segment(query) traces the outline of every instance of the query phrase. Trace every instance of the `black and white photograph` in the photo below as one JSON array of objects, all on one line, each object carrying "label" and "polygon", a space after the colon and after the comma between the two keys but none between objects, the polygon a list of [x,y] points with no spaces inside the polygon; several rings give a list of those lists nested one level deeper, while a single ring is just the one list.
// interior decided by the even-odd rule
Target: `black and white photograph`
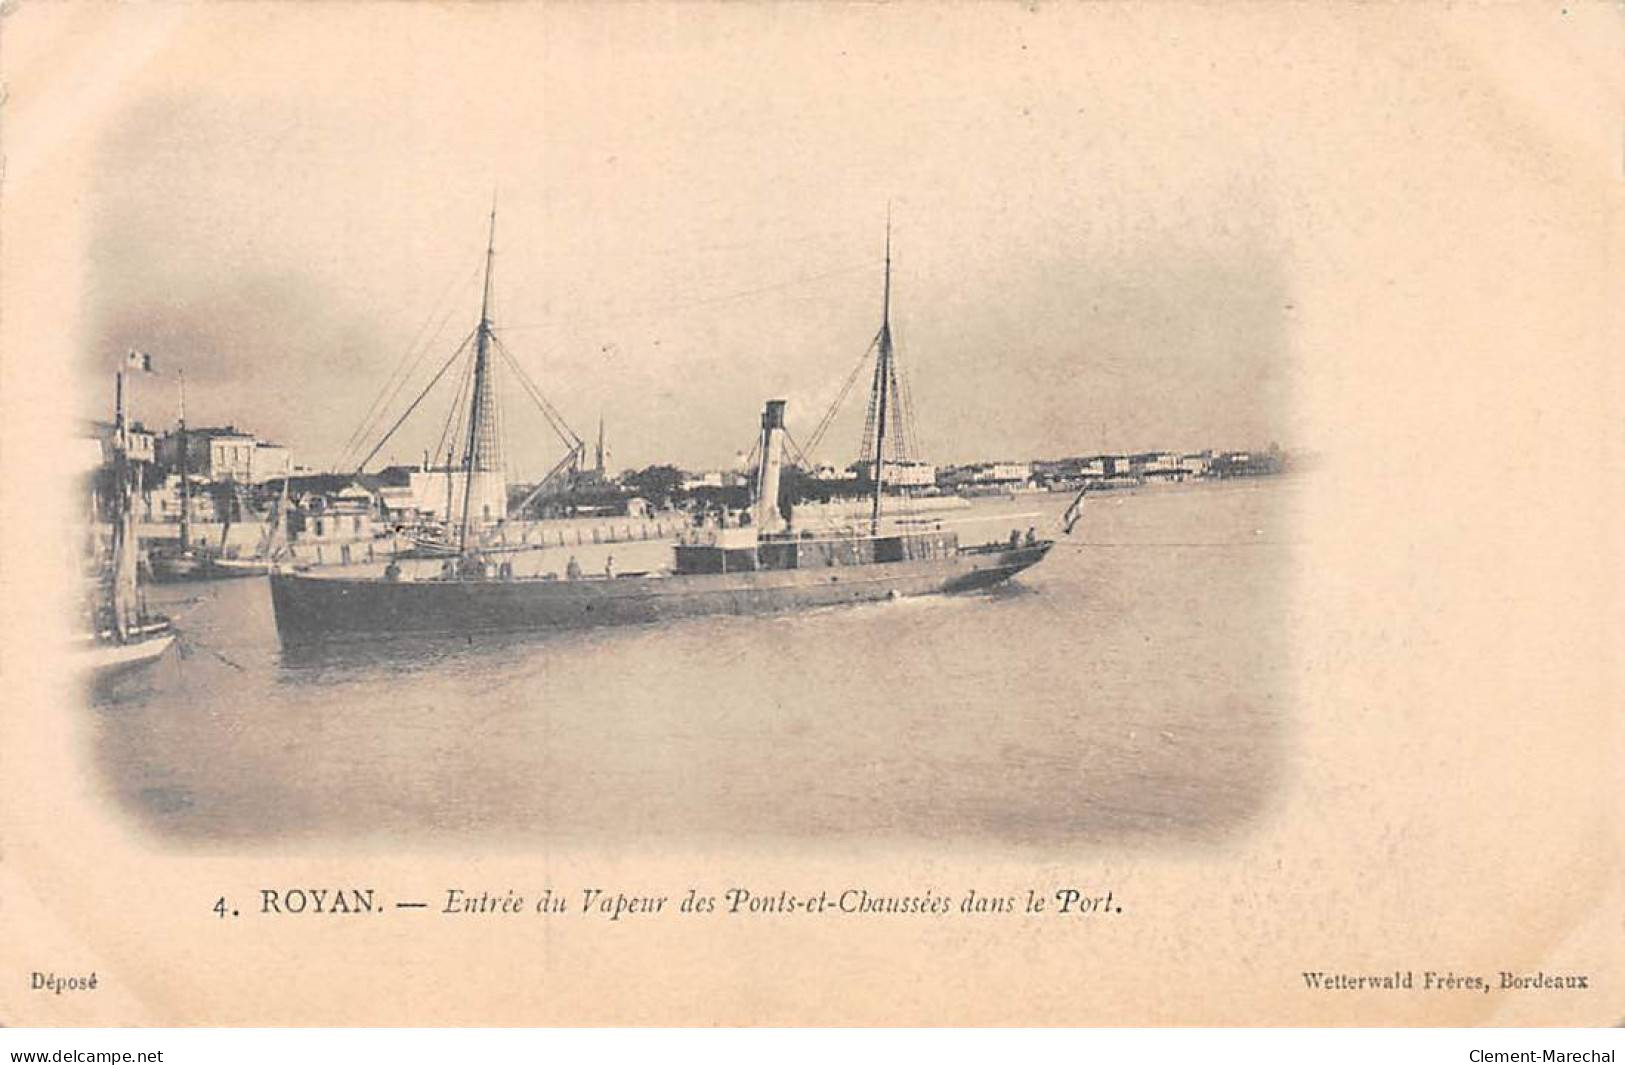
[{"label": "black and white photograph", "polygon": [[1076,1026],[1611,1026],[1625,1011],[1620,862],[1619,10],[1616,6],[956,4],[39,4],[8,6],[4,28],[3,350],[4,715],[0,778],[0,1021],[9,1026],[1055,1025]]}]

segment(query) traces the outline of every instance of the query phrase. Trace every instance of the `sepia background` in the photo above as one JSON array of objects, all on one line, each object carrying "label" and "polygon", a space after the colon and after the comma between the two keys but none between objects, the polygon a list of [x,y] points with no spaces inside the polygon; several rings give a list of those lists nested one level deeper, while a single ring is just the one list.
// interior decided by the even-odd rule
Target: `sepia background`
[{"label": "sepia background", "polygon": [[[1622,1011],[1618,316],[1622,150],[1617,7],[1446,9],[962,6],[105,7],[22,4],[0,26],[6,92],[3,257],[5,704],[0,747],[0,1019],[12,1024],[891,1023],[1298,1024],[1616,1023]],[[199,827],[144,808],[116,752],[155,757],[195,738],[182,723],[91,711],[52,660],[70,612],[57,549],[73,510],[59,458],[76,419],[102,411],[111,366],[128,346],[200,352],[186,373],[199,418],[226,417],[250,395],[264,429],[328,456],[448,282],[476,266],[493,189],[499,198],[499,311],[532,336],[559,391],[614,410],[623,463],[727,460],[765,394],[820,410],[878,314],[876,248],[892,203],[900,333],[941,457],[1278,441],[1321,457],[1268,519],[1284,550],[1256,574],[1178,558],[1095,596],[1102,563],[1055,559],[1056,581],[1082,589],[1080,632],[1126,644],[1145,601],[1262,633],[1253,656],[1191,679],[1171,660],[1084,676],[1021,631],[976,630],[1011,659],[1002,728],[946,753],[1010,778],[1011,807],[846,808],[809,829],[813,803],[775,815],[754,802],[748,768],[695,746],[744,789],[728,804],[685,790],[681,758],[651,765],[665,808],[627,809],[624,789],[559,793],[419,763],[429,785],[469,789],[461,823],[376,807],[320,808],[296,773],[341,729],[290,724],[281,763],[201,753],[233,780],[260,770],[252,804]],[[647,919],[217,919],[217,896],[248,909],[259,887],[353,885],[408,899],[464,890],[839,891],[1015,894],[1110,888],[1125,910],[1112,918]],[[718,684],[762,690],[762,715],[847,742],[806,781],[861,788],[863,758],[895,770],[908,735],[838,711],[846,675],[895,670],[899,649],[965,619],[926,609],[873,632],[801,689],[776,684],[770,639],[717,667]],[[1167,743],[1102,730],[1094,744],[1113,753],[1069,786],[1067,751],[1044,751],[1042,716],[1091,699],[1156,700],[1176,736],[1182,710],[1213,712],[1203,676],[1234,686],[1256,727],[1194,733],[1213,772],[1182,794],[1158,789]],[[1585,993],[1306,992],[1301,971],[1589,972]],[[45,996],[25,989],[31,970],[99,972],[94,996]],[[705,631],[629,655],[644,672],[705,656]],[[574,833],[527,833],[544,814],[514,797],[575,804]],[[704,674],[653,713],[671,722],[704,705]],[[1137,821],[1111,806],[1125,788],[1167,801]],[[583,719],[586,745],[627,703],[608,697]],[[910,675],[952,723],[954,691]],[[953,781],[924,777],[913,795],[952,798]],[[419,794],[405,758],[392,796]],[[715,818],[695,830],[684,796]]]}]

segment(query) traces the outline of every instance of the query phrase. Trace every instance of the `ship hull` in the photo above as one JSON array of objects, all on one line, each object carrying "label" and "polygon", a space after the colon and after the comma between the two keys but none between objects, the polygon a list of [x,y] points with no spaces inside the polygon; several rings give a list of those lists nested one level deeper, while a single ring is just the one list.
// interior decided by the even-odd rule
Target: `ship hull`
[{"label": "ship hull", "polygon": [[913,596],[973,591],[997,585],[1041,560],[1051,547],[1048,542],[1010,549],[962,551],[945,558],[810,569],[758,570],[720,574],[627,576],[570,580],[527,579],[470,581],[452,580],[395,581],[310,574],[271,574],[270,582],[277,629],[284,645],[378,635],[459,635],[477,632],[535,632],[652,623],[703,615],[728,614],[753,615]]}]

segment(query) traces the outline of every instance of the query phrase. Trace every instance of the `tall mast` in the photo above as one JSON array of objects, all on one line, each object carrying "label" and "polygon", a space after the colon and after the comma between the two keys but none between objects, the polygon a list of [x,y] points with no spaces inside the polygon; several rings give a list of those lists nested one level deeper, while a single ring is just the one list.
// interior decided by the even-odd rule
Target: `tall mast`
[{"label": "tall mast", "polygon": [[117,376],[115,409],[114,458],[115,483],[113,497],[115,509],[113,528],[113,569],[111,595],[114,638],[122,644],[128,637],[138,610],[138,593],[136,581],[137,546],[132,514],[133,504],[130,481],[130,464],[128,456],[128,433],[124,393],[125,373],[121,370]]},{"label": "tall mast", "polygon": [[466,553],[470,528],[471,512],[475,474],[490,469],[496,455],[494,398],[489,377],[489,353],[491,334],[490,307],[496,207],[494,197],[490,221],[480,321],[477,330],[470,419],[464,457],[465,484],[459,540],[459,553]]},{"label": "tall mast", "polygon": [[126,449],[126,436],[124,406],[124,373],[121,369],[116,375],[114,441],[116,451],[121,452]]},{"label": "tall mast", "polygon": [[189,463],[188,437],[186,428],[184,374],[183,370],[178,373],[179,385],[179,422],[178,426],[180,454],[181,509],[180,536],[180,545],[183,552],[189,550],[190,544]]},{"label": "tall mast", "polygon": [[876,421],[873,476],[874,481],[871,515],[871,534],[878,533],[881,501],[883,488],[884,448],[887,425],[887,407],[888,395],[891,390],[891,367],[892,345],[889,321],[889,307],[891,260],[890,247],[890,206],[888,202],[885,249],[885,276],[883,294],[883,318],[879,339],[874,387],[876,392],[878,417]]},{"label": "tall mast", "polygon": [[445,520],[448,536],[452,519],[454,506],[454,478],[453,474],[454,462],[454,445],[448,444],[445,463],[446,487],[446,501]]}]

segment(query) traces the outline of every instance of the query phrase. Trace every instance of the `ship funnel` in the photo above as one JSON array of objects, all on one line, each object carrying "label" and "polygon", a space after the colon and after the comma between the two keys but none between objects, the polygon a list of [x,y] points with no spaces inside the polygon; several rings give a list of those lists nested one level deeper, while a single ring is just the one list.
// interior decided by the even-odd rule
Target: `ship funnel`
[{"label": "ship funnel", "polygon": [[786,400],[769,400],[766,405],[762,418],[761,458],[756,487],[755,519],[759,535],[783,532],[788,526],[779,510],[778,503],[784,432],[784,414]]}]

